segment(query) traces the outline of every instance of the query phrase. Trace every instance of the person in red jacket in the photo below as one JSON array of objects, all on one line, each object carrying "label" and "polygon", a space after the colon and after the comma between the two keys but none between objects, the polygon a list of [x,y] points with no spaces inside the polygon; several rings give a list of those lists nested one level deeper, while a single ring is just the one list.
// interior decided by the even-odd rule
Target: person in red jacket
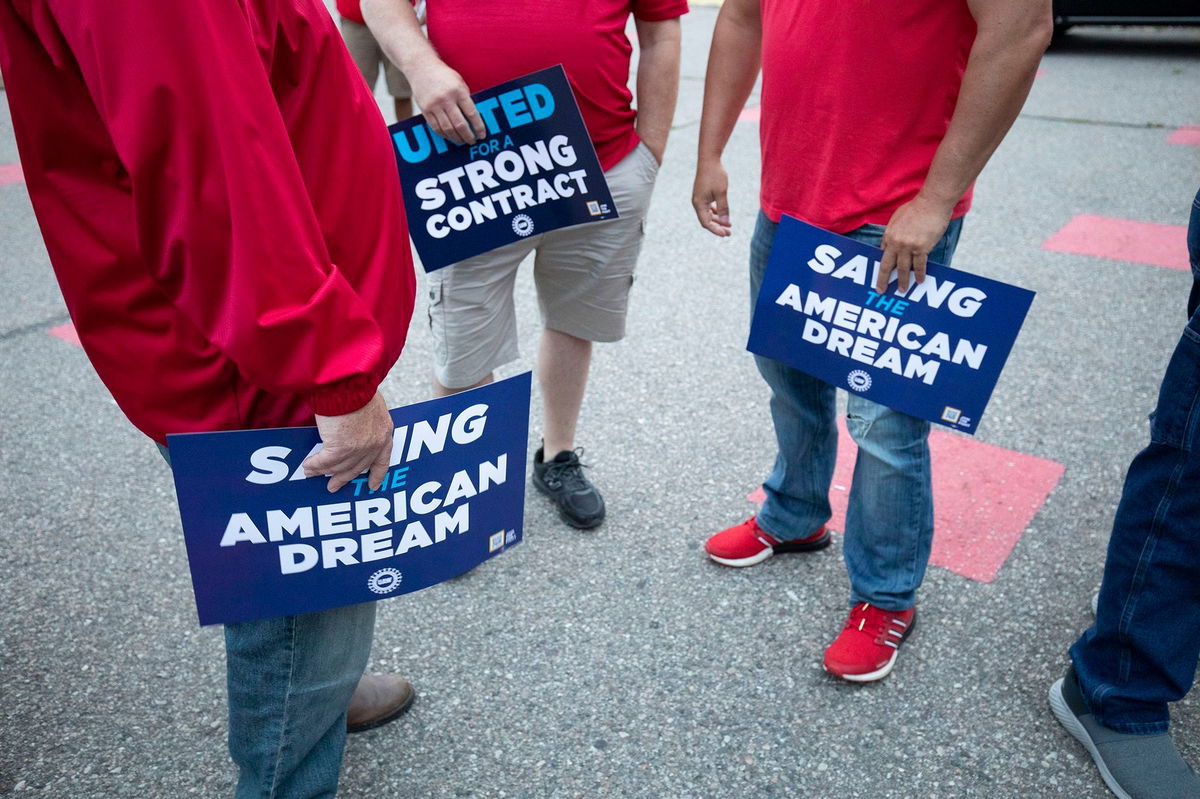
[{"label": "person in red jacket", "polygon": [[[197,3],[0,0],[0,60],[26,183],[70,315],[93,366],[131,422],[161,446],[169,433],[317,424],[326,447],[305,464],[310,475],[329,474],[331,491],[369,468],[372,485],[382,481],[391,445],[391,421],[377,388],[403,348],[415,290],[404,212],[390,144],[378,110],[320,0],[209,0]],[[238,797],[309,797],[334,795],[347,727],[347,709],[369,656],[375,610],[369,603],[320,613],[226,626],[230,748],[239,772]],[[365,683],[357,701],[358,720],[377,723],[411,701],[411,685],[389,676]]]}]

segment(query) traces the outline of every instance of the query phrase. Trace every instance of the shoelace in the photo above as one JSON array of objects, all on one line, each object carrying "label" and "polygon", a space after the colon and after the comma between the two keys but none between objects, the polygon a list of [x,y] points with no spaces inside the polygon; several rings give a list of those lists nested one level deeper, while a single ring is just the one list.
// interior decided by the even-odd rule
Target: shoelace
[{"label": "shoelace", "polygon": [[903,639],[904,632],[908,625],[890,613],[874,607],[868,603],[864,602],[854,608],[849,616],[845,625],[847,629],[852,628],[871,636],[879,644],[886,644],[896,648]]},{"label": "shoelace", "polygon": [[583,447],[578,447],[573,451],[576,457],[571,461],[564,463],[548,462],[545,478],[548,483],[556,482],[569,492],[588,488],[588,484],[582,473],[582,468],[588,465],[582,463],[579,459],[584,451]]}]

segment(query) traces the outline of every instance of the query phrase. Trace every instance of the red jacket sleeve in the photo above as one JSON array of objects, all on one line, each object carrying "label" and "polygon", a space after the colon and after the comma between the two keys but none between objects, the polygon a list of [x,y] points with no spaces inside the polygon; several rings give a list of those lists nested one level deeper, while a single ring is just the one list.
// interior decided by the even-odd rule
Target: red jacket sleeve
[{"label": "red jacket sleeve", "polygon": [[[160,0],[121,0],[117,2],[50,3],[53,14],[74,56],[131,184],[139,249],[153,277],[184,315],[237,365],[247,379],[265,389],[306,394],[317,413],[346,413],[367,403],[386,370],[381,332],[366,305],[332,264],[273,93],[248,14],[233,0],[174,3]],[[312,109],[311,125],[337,125],[339,121]]]}]

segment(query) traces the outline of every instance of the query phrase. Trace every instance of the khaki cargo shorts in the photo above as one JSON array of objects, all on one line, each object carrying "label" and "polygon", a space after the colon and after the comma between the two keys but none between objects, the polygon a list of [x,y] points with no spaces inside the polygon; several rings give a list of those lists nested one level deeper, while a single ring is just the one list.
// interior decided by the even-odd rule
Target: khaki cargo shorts
[{"label": "khaki cargo shorts", "polygon": [[339,22],[344,42],[353,60],[373,94],[381,65],[384,73],[388,92],[392,97],[399,99],[408,99],[412,97],[412,90],[404,75],[387,57],[367,26],[342,17]]},{"label": "khaki cargo shorts", "polygon": [[641,142],[630,154],[605,173],[620,218],[590,223],[538,234],[428,274],[429,318],[434,346],[434,374],[443,387],[458,388],[474,385],[498,367],[519,357],[513,288],[520,263],[534,252],[534,278],[544,327],[590,341],[611,343],[624,337],[629,294],[644,234],[644,224],[658,168],[654,155]]}]

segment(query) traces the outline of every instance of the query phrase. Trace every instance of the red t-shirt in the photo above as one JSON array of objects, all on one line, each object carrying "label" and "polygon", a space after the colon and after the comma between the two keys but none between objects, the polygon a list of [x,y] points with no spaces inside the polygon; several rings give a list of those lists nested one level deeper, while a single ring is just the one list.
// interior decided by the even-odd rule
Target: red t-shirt
[{"label": "red t-shirt", "polygon": [[515,0],[485,4],[474,0],[428,0],[427,5],[427,34],[443,60],[462,75],[472,92],[560,63],[564,68],[603,169],[612,167],[636,147],[638,140],[634,127],[636,112],[631,108],[632,94],[628,86],[632,46],[625,32],[630,13],[642,21],[660,21],[679,17],[689,9],[686,0]]},{"label": "red t-shirt", "polygon": [[[835,232],[847,232],[867,223],[886,224],[895,210],[917,194],[951,119],[976,27],[965,0],[914,0],[879,2],[836,0],[762,0],[763,64],[760,135],[762,148],[761,204],[765,213],[776,222],[785,213]],[[970,204],[970,188],[954,209],[954,217],[965,214]]]}]

